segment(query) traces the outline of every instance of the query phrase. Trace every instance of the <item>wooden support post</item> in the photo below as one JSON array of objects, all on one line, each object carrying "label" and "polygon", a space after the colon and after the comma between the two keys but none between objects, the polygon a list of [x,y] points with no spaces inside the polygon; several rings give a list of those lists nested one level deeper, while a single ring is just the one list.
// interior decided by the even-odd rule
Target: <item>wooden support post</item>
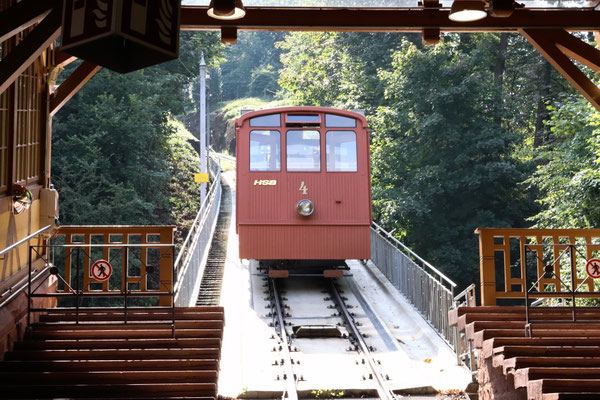
[{"label": "wooden support post", "polygon": [[520,29],[519,32],[553,65],[596,109],[600,110],[600,89],[568,58],[572,57],[576,60],[596,70],[600,70],[600,51],[572,36],[562,29]]},{"label": "wooden support post", "polygon": [[[440,28],[439,27],[435,28],[422,28],[422,41],[424,45],[436,45],[440,40]],[[423,4],[424,8],[429,8],[440,9],[441,5],[438,0],[423,0]]]},{"label": "wooden support post", "polygon": [[480,228],[475,231],[479,236],[480,260],[481,301],[483,306],[487,306],[496,305],[496,290],[495,269],[494,246],[494,229],[484,229]]},{"label": "wooden support post", "polygon": [[22,0],[6,10],[0,13],[0,42],[17,34],[45,17],[49,14],[53,7],[56,7],[56,2],[52,1],[26,0]]},{"label": "wooden support post", "polygon": [[0,94],[4,92],[31,64],[37,58],[57,39],[61,31],[61,11],[57,10],[53,10],[47,17],[26,36],[24,40],[13,49],[0,63]]},{"label": "wooden support post", "polygon": [[[174,247],[160,247],[160,269],[159,273],[161,284],[160,291],[164,291],[166,290],[173,291],[174,289],[173,262],[174,263]],[[174,228],[170,227],[164,227],[160,229],[160,244],[174,244]],[[172,306],[173,299],[162,295],[159,300],[159,306]]]},{"label": "wooden support post", "polygon": [[56,90],[54,94],[51,96],[50,105],[50,115],[54,116],[62,106],[72,98],[77,92],[101,67],[90,62],[84,61]]}]

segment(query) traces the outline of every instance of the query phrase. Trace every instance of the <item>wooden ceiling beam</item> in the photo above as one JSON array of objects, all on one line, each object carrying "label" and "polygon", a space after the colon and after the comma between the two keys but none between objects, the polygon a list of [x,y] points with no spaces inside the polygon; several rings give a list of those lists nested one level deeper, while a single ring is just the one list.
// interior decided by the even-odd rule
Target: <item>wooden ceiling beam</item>
[{"label": "wooden ceiling beam", "polygon": [[63,67],[78,59],[77,57],[71,55],[64,52],[57,48],[54,51],[54,65],[58,67]]},{"label": "wooden ceiling beam", "polygon": [[331,9],[246,7],[246,16],[240,20],[230,21],[217,20],[209,17],[206,12],[206,7],[194,6],[182,6],[181,17],[181,30],[218,30],[224,26],[235,26],[240,30],[252,30],[311,31],[418,32],[428,28],[439,28],[443,31],[466,32],[474,32],[515,31],[519,29],[543,29],[560,28],[572,31],[592,31],[600,29],[600,11],[592,9],[516,9],[511,16],[504,18],[496,18],[489,16],[480,21],[468,22],[455,22],[448,18],[449,10],[430,7],[415,9]]},{"label": "wooden ceiling beam", "polygon": [[17,3],[11,7],[0,13],[0,42],[4,41],[39,21],[48,15],[54,6],[56,6],[56,2],[52,1],[24,0]]},{"label": "wooden ceiling beam", "polygon": [[62,82],[50,99],[50,115],[53,116],[59,111],[62,106],[68,102],[90,78],[94,76],[95,74],[101,67],[93,63],[85,61],[76,68],[66,80]]},{"label": "wooden ceiling beam", "polygon": [[33,63],[35,59],[57,39],[61,32],[61,18],[62,10],[55,9],[22,40],[5,58],[0,61],[0,94],[4,92],[18,77],[24,71]]},{"label": "wooden ceiling beam", "polygon": [[554,39],[558,47],[564,54],[596,71],[600,71],[600,51],[596,48],[567,32],[563,30],[555,30]]},{"label": "wooden ceiling beam", "polygon": [[562,51],[562,46],[557,45],[562,42],[564,45],[564,31],[559,29],[553,30],[543,30],[528,29],[519,31],[574,87],[600,112],[600,90],[593,81],[589,79],[583,71]]}]

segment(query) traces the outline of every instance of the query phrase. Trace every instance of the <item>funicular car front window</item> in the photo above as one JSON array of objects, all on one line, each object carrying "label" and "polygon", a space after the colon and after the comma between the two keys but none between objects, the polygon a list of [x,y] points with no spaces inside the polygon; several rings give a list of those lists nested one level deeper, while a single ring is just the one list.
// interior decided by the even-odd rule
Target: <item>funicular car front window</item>
[{"label": "funicular car front window", "polygon": [[320,135],[319,131],[313,130],[289,130],[286,135],[287,171],[320,171]]},{"label": "funicular car front window", "polygon": [[332,172],[357,172],[357,154],[356,133],[353,131],[328,131],[326,134],[326,149],[327,171]]},{"label": "funicular car front window", "polygon": [[281,171],[281,151],[280,132],[275,130],[254,130],[250,132],[250,171]]}]

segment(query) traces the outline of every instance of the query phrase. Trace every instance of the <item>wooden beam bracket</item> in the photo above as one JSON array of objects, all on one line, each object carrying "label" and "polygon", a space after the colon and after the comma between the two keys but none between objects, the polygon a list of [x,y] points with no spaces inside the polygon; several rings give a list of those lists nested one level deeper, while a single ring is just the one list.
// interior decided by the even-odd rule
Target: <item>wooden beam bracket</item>
[{"label": "wooden beam bracket", "polygon": [[523,29],[518,31],[562,74],[596,109],[600,111],[600,89],[569,57],[591,68],[596,72],[600,70],[600,51],[575,37],[561,29]]},{"label": "wooden beam bracket", "polygon": [[74,72],[59,86],[51,97],[50,102],[50,108],[49,112],[51,116],[54,116],[62,106],[72,98],[77,92],[101,67],[93,63],[85,61],[81,65],[80,64]]},{"label": "wooden beam bracket", "polygon": [[42,22],[35,27],[5,58],[0,61],[0,94],[13,84],[20,74],[24,72],[58,37],[61,31],[61,18],[62,10],[54,9],[49,15],[44,18]]},{"label": "wooden beam bracket", "polygon": [[57,6],[57,1],[22,0],[6,10],[0,13],[0,42],[1,42],[11,37],[37,22],[47,16],[53,8]]}]

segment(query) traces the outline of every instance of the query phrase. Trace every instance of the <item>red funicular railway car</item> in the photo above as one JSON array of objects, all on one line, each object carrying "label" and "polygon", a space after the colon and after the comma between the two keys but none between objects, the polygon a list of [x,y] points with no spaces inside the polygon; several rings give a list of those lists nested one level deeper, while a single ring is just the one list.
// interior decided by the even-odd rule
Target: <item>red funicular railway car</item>
[{"label": "red funicular railway car", "polygon": [[257,260],[273,269],[326,269],[345,266],[345,259],[370,259],[371,200],[369,142],[366,119],[358,113],[322,107],[287,107],[249,112],[236,120],[237,175],[236,210],[240,258]]}]

